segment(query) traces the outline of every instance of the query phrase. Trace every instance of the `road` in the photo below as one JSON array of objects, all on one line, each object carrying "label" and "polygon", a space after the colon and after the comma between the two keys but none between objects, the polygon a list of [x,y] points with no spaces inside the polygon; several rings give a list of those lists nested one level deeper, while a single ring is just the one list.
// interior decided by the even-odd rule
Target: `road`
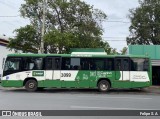
[{"label": "road", "polygon": [[149,93],[145,91],[133,90],[111,90],[110,92],[106,93],[101,93],[96,90],[88,90],[84,89],[78,90],[54,89],[49,89],[42,91],[36,92],[30,93],[32,92],[28,92],[24,89],[4,88],[0,87],[0,110],[159,110],[160,108],[160,96],[159,94],[155,94]]}]

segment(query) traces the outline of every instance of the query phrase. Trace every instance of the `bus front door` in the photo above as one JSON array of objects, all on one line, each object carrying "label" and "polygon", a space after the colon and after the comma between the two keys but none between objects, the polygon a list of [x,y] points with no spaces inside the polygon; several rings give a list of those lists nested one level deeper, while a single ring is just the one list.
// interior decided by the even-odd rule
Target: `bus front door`
[{"label": "bus front door", "polygon": [[115,76],[116,74],[115,78],[116,76],[115,81],[115,87],[118,88],[129,88],[131,87],[130,76],[130,60],[129,58],[125,58],[121,57],[123,58],[116,58],[115,61]]},{"label": "bus front door", "polygon": [[59,57],[47,57],[46,60],[46,77],[45,79],[47,80],[45,80],[47,87],[61,87],[61,83],[60,79],[61,75],[61,69],[60,71],[61,67],[61,65],[60,61],[61,63],[61,58]]}]

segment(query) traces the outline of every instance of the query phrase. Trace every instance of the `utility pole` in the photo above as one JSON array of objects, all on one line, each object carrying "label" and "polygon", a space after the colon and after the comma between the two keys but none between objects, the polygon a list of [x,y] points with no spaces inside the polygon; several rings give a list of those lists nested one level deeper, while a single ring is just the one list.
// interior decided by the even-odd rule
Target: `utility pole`
[{"label": "utility pole", "polygon": [[42,25],[41,38],[41,45],[40,50],[43,55],[44,52],[44,41],[45,27],[45,20],[46,12],[46,8],[47,0],[43,0],[43,14]]}]

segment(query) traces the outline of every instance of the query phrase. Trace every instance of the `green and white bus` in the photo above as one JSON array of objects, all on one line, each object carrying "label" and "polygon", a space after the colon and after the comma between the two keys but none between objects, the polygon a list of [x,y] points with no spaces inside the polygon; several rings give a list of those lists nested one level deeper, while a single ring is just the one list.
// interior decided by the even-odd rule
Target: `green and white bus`
[{"label": "green and white bus", "polygon": [[5,64],[3,70],[3,74],[1,84],[4,87],[25,87],[29,91],[34,91],[45,88],[96,88],[100,91],[104,92],[109,90],[111,88],[141,88],[150,86],[152,83],[152,71],[149,57],[145,56],[137,56],[105,55],[101,55],[73,54],[9,54],[6,59]]}]

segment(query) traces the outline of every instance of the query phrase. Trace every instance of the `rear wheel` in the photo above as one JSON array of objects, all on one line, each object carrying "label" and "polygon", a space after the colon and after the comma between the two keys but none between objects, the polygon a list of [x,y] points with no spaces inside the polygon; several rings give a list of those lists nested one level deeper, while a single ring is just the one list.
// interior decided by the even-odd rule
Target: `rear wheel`
[{"label": "rear wheel", "polygon": [[110,83],[109,82],[105,80],[101,80],[98,84],[98,88],[100,92],[107,92],[110,88]]},{"label": "rear wheel", "polygon": [[29,80],[25,83],[25,89],[30,92],[33,92],[37,90],[37,87],[38,85],[36,80],[31,79]]}]

